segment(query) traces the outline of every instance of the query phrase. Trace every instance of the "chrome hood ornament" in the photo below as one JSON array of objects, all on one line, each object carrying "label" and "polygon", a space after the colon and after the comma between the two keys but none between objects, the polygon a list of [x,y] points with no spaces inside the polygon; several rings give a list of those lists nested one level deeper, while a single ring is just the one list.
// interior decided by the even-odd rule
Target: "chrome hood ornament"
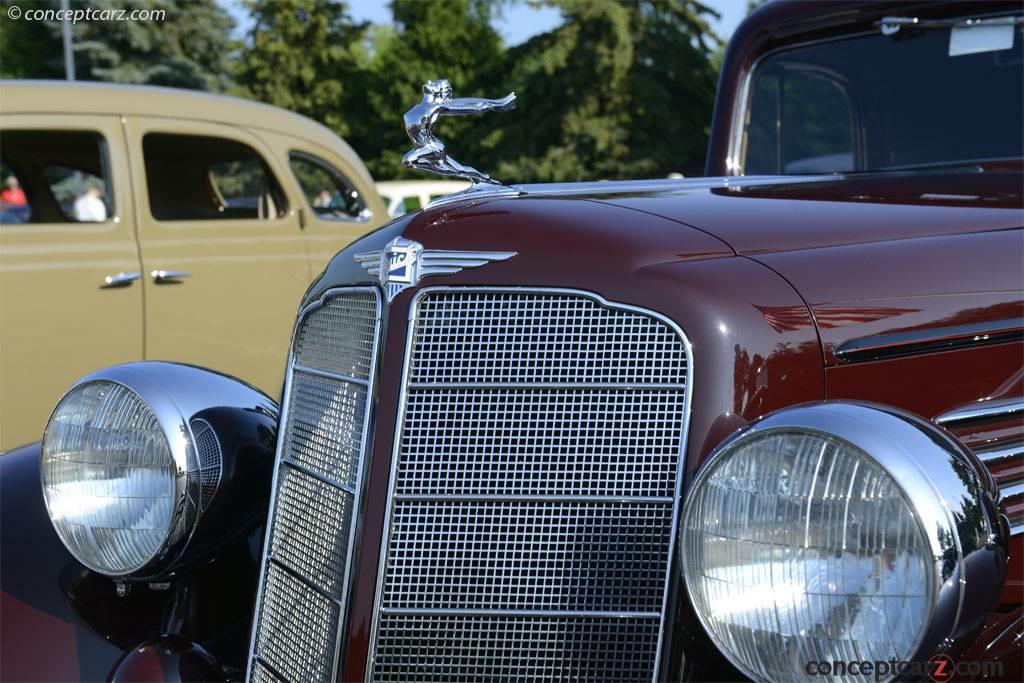
[{"label": "chrome hood ornament", "polygon": [[515,108],[516,96],[514,92],[500,99],[472,98],[452,98],[452,86],[445,78],[423,84],[423,100],[404,114],[405,129],[415,147],[404,155],[403,164],[407,167],[446,176],[470,180],[474,185],[482,183],[501,185],[498,181],[474,168],[463,165],[448,156],[445,146],[434,134],[432,128],[441,116],[462,116],[491,111],[508,111]]},{"label": "chrome hood ornament", "polygon": [[454,251],[424,249],[420,243],[397,236],[380,251],[362,252],[354,255],[354,260],[371,275],[377,276],[385,291],[389,304],[398,293],[417,284],[422,278],[434,275],[456,274],[466,268],[472,268],[512,258],[517,252]]}]

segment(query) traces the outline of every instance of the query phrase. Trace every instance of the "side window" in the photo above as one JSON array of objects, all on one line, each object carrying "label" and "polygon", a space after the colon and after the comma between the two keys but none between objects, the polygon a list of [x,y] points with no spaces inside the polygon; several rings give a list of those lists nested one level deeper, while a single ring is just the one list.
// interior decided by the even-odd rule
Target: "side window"
[{"label": "side window", "polygon": [[364,200],[355,187],[343,174],[325,161],[304,153],[292,152],[289,157],[292,170],[311,208],[320,218],[328,220],[367,220],[371,215],[365,204]]},{"label": "side window", "polygon": [[845,90],[832,79],[809,70],[778,65],[759,69],[751,88],[751,98],[746,137],[745,174],[791,174],[844,172],[854,170],[854,124],[851,107]]},{"label": "side window", "polygon": [[243,143],[223,138],[159,133],[149,133],[143,137],[143,151],[150,209],[154,219],[162,221],[236,219],[266,220],[285,216],[288,205],[280,186],[263,158],[254,149]]},{"label": "side window", "polygon": [[0,132],[0,146],[3,156],[0,168],[3,186],[0,190],[0,224],[104,222],[113,214],[113,204],[108,179],[106,143],[99,133],[80,131],[14,131]]}]

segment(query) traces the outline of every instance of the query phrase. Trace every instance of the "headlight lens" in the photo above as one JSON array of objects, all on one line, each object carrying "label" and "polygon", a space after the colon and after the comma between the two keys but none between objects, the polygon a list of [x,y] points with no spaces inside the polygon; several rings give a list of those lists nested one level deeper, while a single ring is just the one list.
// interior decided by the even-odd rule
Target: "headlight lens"
[{"label": "headlight lens", "polygon": [[90,569],[109,575],[128,575],[142,568],[156,557],[175,533],[175,512],[179,504],[182,469],[174,458],[170,444],[153,411],[138,395],[121,384],[99,380],[79,384],[60,401],[48,424],[43,443],[41,470],[42,486],[47,508],[58,535],[72,554]]},{"label": "headlight lens", "polygon": [[867,453],[845,441],[820,432],[778,428],[736,440],[709,462],[698,478],[687,501],[682,530],[685,577],[695,608],[716,645],[747,675],[760,680],[786,680],[802,675],[807,662],[908,660],[921,642],[932,608],[934,566],[931,547],[911,503],[896,480]]}]

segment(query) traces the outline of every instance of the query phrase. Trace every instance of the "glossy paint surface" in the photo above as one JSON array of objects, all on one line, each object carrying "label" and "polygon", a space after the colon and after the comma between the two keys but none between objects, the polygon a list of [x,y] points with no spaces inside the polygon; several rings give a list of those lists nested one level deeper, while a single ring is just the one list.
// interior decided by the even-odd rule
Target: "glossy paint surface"
[{"label": "glossy paint surface", "polygon": [[[518,251],[518,257],[448,277],[426,279],[421,284],[472,284],[510,287],[532,285],[587,289],[614,301],[652,308],[676,320],[693,341],[695,390],[686,469],[691,473],[722,438],[756,417],[788,405],[828,397],[859,397],[901,407],[930,418],[951,404],[991,392],[1011,375],[1024,350],[1013,344],[894,361],[872,386],[871,363],[825,371],[833,363],[821,343],[834,347],[839,339],[886,329],[887,320],[902,315],[916,328],[997,317],[1020,308],[1021,293],[1011,283],[1021,270],[1013,248],[1021,238],[1019,197],[1002,197],[1000,209],[902,204],[895,213],[891,206],[838,198],[859,191],[853,182],[836,181],[831,198],[800,198],[799,187],[786,188],[785,196],[743,197],[713,190],[624,196],[593,196],[499,199],[442,207],[395,224],[359,242],[358,251],[373,250],[399,234],[422,243],[425,248]],[[384,510],[408,313],[413,288],[398,295],[386,316],[379,400],[345,659],[344,678],[360,678],[365,670]],[[352,260],[355,246],[337,257],[307,297],[339,284],[370,281]],[[669,676],[702,669],[691,658],[707,644],[692,633],[675,644],[694,653],[668,652]],[[867,274],[864,266],[889,250],[892,257]],[[985,353],[992,371],[977,373],[979,353]],[[860,310],[904,308],[887,316]],[[943,384],[944,393],[930,391],[924,380]],[[675,616],[680,625],[689,621],[685,610]],[[931,363],[928,370],[915,370],[914,363]],[[942,273],[964,271],[961,280]]]},{"label": "glossy paint surface", "polygon": [[[609,300],[654,309],[680,323],[693,345],[694,404],[686,466],[689,471],[726,435],[755,418],[796,401],[823,397],[824,381],[820,350],[808,313],[796,329],[779,331],[765,318],[762,309],[802,305],[795,291],[771,270],[751,260],[735,257],[721,242],[700,231],[623,208],[614,208],[583,199],[550,199],[536,200],[493,200],[475,206],[463,205],[418,215],[372,235],[339,255],[306,297],[310,301],[332,285],[371,281],[352,259],[354,252],[380,248],[398,232],[430,249],[517,250],[517,257],[448,277],[423,279],[420,286],[472,284],[514,288],[529,285],[582,289],[595,292]],[[400,384],[412,289],[399,293],[385,314],[382,363],[363,522],[361,529],[343,679],[358,679],[363,675],[368,648]]]}]

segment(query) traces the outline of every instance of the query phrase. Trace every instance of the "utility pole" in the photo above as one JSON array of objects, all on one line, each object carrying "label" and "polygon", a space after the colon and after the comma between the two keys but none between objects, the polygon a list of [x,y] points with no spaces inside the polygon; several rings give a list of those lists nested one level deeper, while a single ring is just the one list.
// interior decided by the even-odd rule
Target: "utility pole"
[{"label": "utility pole", "polygon": [[72,47],[72,42],[71,25],[69,17],[69,0],[61,0],[60,4],[62,12],[62,27],[63,49],[65,69],[65,80],[72,81],[76,80],[75,73],[75,68]]}]

